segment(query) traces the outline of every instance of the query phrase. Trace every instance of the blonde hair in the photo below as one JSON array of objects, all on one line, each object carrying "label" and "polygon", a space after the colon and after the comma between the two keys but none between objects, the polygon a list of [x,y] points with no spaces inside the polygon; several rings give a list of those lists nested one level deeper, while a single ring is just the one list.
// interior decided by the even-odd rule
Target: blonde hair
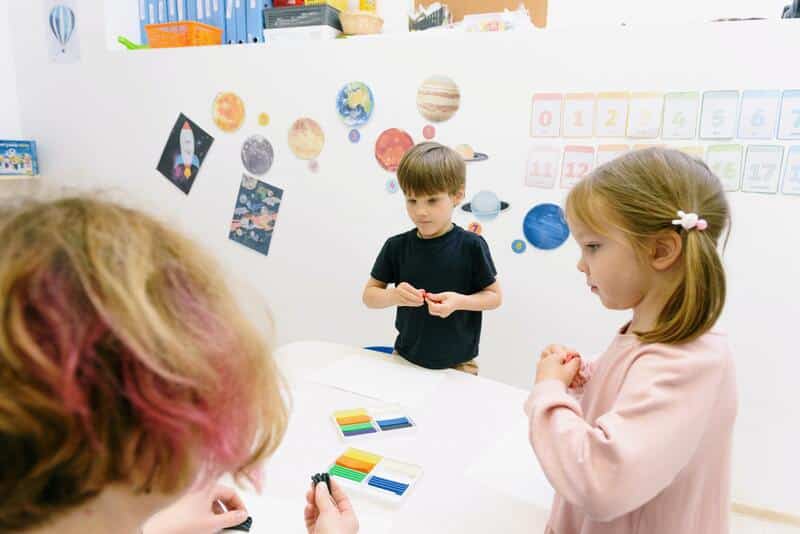
[{"label": "blonde hair", "polygon": [[[718,248],[719,242],[724,233],[726,242],[730,226],[730,210],[721,182],[703,162],[677,150],[658,148],[649,148],[631,152],[599,167],[572,189],[567,198],[566,211],[568,218],[581,221],[594,231],[602,234],[609,224],[626,234],[638,251],[643,253],[646,240],[665,230],[678,231],[682,240],[682,261],[684,277],[663,308],[653,329],[646,332],[635,332],[643,342],[677,343],[693,339],[709,330],[717,321],[722,311],[726,295],[726,279]],[[672,224],[679,210],[696,213],[709,224],[703,232],[697,229],[687,230]]]},{"label": "blonde hair", "polygon": [[280,443],[287,421],[284,387],[271,356],[269,341],[242,311],[220,275],[217,264],[193,242],[141,212],[97,199],[79,197],[0,208],[0,456],[4,464],[0,481],[0,531],[36,526],[100,493],[109,483],[122,482],[141,492],[177,493],[201,476],[213,477],[228,472],[247,477]]},{"label": "blonde hair", "polygon": [[397,171],[398,182],[404,194],[435,195],[444,192],[454,195],[463,190],[465,186],[466,167],[463,158],[453,150],[436,142],[425,142],[412,147],[402,158]]}]

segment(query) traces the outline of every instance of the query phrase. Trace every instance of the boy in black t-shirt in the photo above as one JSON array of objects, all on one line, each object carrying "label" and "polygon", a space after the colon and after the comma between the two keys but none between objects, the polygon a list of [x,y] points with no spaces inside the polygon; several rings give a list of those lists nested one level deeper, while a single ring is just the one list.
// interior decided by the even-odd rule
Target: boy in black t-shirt
[{"label": "boy in black t-shirt", "polygon": [[483,238],[452,223],[452,211],[464,198],[466,168],[463,158],[454,151],[437,143],[427,142],[415,146],[402,158],[397,173],[399,184],[405,196],[407,212],[415,226],[413,230],[388,238],[378,255],[363,294],[363,301],[370,308],[398,307],[395,324],[398,334],[394,347],[395,352],[417,365],[433,369],[453,368],[476,374],[478,369],[475,361],[480,339],[482,310],[496,309],[502,302],[502,294],[488,246]]}]

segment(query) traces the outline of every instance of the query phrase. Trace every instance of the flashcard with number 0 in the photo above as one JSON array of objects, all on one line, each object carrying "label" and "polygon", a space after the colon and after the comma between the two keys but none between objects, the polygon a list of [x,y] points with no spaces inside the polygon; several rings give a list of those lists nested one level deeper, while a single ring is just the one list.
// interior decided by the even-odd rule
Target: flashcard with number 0
[{"label": "flashcard with number 0", "polygon": [[742,186],[742,192],[777,193],[783,153],[783,146],[767,145],[749,145],[747,151],[745,162]]},{"label": "flashcard with number 0", "polygon": [[554,93],[539,93],[533,95],[532,115],[531,120],[530,135],[533,137],[558,137],[560,134],[560,130],[562,111],[562,95]]},{"label": "flashcard with number 0", "polygon": [[724,186],[725,191],[737,191],[740,186],[742,155],[742,145],[736,144],[723,144],[721,145],[710,145],[707,150],[705,161],[714,174],[719,177]]},{"label": "flashcard with number 0", "polygon": [[595,151],[593,146],[565,146],[562,164],[561,183],[561,188],[571,188],[587,174],[592,170],[594,162]]},{"label": "flashcard with number 0", "polygon": [[560,148],[555,146],[538,145],[530,148],[527,164],[527,169],[525,181],[525,185],[530,187],[545,188],[553,188],[558,174],[561,152]]}]

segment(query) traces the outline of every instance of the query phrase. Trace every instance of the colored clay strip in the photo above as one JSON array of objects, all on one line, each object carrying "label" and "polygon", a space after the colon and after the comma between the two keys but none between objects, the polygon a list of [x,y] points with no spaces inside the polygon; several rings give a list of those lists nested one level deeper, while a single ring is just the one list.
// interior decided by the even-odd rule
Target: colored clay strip
[{"label": "colored clay strip", "polygon": [[377,423],[383,427],[385,425],[390,426],[403,423],[408,424],[410,423],[408,419],[404,417],[399,418],[391,419],[378,420]]},{"label": "colored clay strip", "polygon": [[388,480],[373,476],[368,480],[368,485],[389,491],[397,494],[398,495],[402,495],[406,490],[409,486],[405,484],[398,483]]},{"label": "colored clay strip", "polygon": [[382,459],[382,457],[359,449],[353,448],[349,448],[344,452],[343,456],[346,456],[364,461],[369,463],[376,464]]},{"label": "colored clay strip", "polygon": [[376,433],[378,431],[372,427],[370,427],[365,429],[359,430],[343,431],[343,435],[347,437],[359,435],[372,433]]},{"label": "colored clay strip", "polygon": [[413,426],[414,425],[408,424],[400,424],[396,425],[387,426],[383,425],[380,425],[381,430],[386,431],[397,429],[405,428],[409,428]]},{"label": "colored clay strip", "polygon": [[364,429],[373,428],[373,426],[369,423],[358,423],[360,424],[346,425],[340,427],[342,431],[362,430]]},{"label": "colored clay strip", "polygon": [[337,418],[348,417],[363,416],[367,415],[366,410],[362,409],[356,409],[352,410],[346,410],[334,412],[334,417]]},{"label": "colored clay strip", "polygon": [[392,487],[385,486],[379,483],[370,481],[372,482],[368,482],[368,485],[378,489],[393,493],[399,496],[403,494],[404,490]]},{"label": "colored clay strip", "polygon": [[344,467],[365,473],[368,473],[374,468],[375,464],[370,463],[366,462],[350,457],[346,456],[342,456],[336,460],[336,464]]},{"label": "colored clay strip", "polygon": [[330,469],[328,474],[355,481],[356,482],[361,482],[366,476],[365,474],[360,472],[351,470],[337,465],[332,466]]},{"label": "colored clay strip", "polygon": [[390,460],[384,460],[381,464],[381,470],[386,470],[391,472],[398,473],[413,478],[420,476],[421,469],[417,466],[410,464],[398,462]]},{"label": "colored clay strip", "polygon": [[372,476],[371,479],[377,483],[379,483],[388,487],[394,487],[398,489],[405,489],[410,485],[407,484],[388,479],[383,478],[378,476]]},{"label": "colored clay strip", "polygon": [[343,417],[336,418],[337,423],[340,425],[348,425],[353,424],[370,422],[371,418],[365,414],[361,416]]}]

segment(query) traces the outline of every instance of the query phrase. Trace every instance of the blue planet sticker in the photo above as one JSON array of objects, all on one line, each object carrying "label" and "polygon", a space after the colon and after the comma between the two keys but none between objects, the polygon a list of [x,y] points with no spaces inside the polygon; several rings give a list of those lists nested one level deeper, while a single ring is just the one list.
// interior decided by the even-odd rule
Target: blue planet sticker
[{"label": "blue planet sticker", "polygon": [[530,244],[539,249],[550,250],[559,247],[566,241],[570,234],[563,211],[560,206],[550,203],[543,203],[532,208],[526,215],[523,222],[523,230],[525,237]]},{"label": "blue planet sticker", "polygon": [[481,191],[474,195],[471,201],[462,206],[462,210],[473,214],[476,218],[484,220],[490,220],[496,218],[500,212],[509,208],[509,203],[502,201],[493,191]]},{"label": "blue planet sticker", "polygon": [[356,129],[351,129],[348,135],[349,140],[353,143],[357,143],[359,142],[361,137],[360,132]]},{"label": "blue planet sticker", "polygon": [[512,249],[515,253],[519,254],[524,252],[527,247],[526,242],[520,239],[517,239],[512,242]]}]

